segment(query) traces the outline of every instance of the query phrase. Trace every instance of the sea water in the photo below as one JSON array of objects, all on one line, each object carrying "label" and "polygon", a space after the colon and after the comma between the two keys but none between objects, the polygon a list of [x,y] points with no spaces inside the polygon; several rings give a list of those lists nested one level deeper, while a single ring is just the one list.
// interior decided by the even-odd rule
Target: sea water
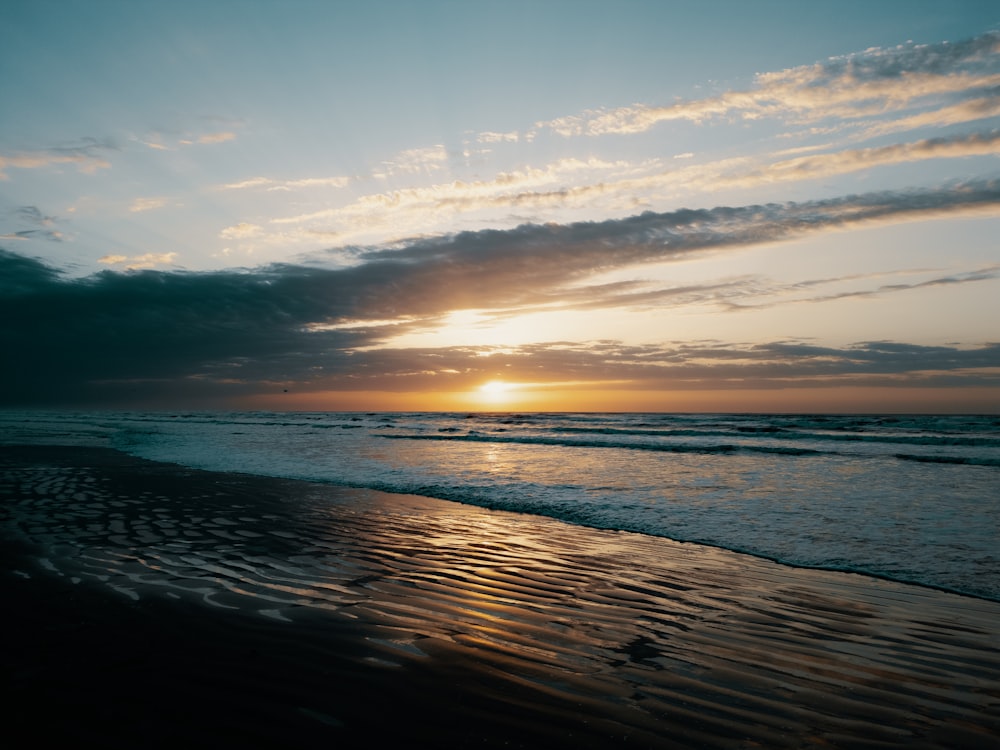
[{"label": "sea water", "polygon": [[271,413],[46,413],[0,412],[0,442],[107,445],[140,457],[206,469],[285,477],[429,496],[482,506],[554,517],[572,523],[707,544],[775,559],[790,565],[848,570],[1000,600],[1000,416],[864,416],[609,414]]}]

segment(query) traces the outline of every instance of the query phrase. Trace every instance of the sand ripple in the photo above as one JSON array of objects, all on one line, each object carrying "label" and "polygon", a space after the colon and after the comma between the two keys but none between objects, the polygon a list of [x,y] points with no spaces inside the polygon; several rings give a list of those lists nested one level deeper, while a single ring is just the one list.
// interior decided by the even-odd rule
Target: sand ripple
[{"label": "sand ripple", "polygon": [[796,570],[747,556],[640,535],[579,528],[548,519],[469,507],[423,498],[232,475],[207,474],[147,463],[142,473],[100,465],[44,466],[21,457],[0,471],[4,527],[38,545],[47,573],[101,583],[134,600],[156,595],[192,599],[293,625],[317,616],[364,625],[364,659],[375,669],[409,669],[454,662],[507,686],[501,705],[545,693],[576,707],[582,722],[611,715],[607,729],[649,744],[695,747],[991,747],[1000,741],[1000,604],[852,575]]}]

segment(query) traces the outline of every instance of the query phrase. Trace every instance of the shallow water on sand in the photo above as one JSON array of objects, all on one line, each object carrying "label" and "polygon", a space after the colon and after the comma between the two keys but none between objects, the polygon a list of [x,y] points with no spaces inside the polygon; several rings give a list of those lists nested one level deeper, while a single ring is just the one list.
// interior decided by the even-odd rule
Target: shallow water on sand
[{"label": "shallow water on sand", "polygon": [[1000,534],[1000,417],[814,416],[612,414],[110,414],[0,414],[0,426],[7,442],[70,442],[111,445],[138,456],[201,468],[296,478],[428,496],[546,516],[600,528],[631,531],[744,551],[796,565],[850,570],[1000,599],[1000,560],[995,547]]}]

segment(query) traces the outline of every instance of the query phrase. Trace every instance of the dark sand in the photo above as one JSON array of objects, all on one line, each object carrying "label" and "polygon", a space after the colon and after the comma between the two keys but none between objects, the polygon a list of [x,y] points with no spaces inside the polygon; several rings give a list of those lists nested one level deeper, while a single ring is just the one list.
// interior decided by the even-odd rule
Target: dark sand
[{"label": "dark sand", "polygon": [[35,747],[56,741],[112,747],[180,747],[192,743],[225,747],[376,747],[388,740],[405,747],[1000,748],[1000,604],[838,572],[804,571],[725,551],[421,498],[203,471],[137,460],[103,448],[0,448],[0,533],[5,634],[3,651],[5,747]]}]

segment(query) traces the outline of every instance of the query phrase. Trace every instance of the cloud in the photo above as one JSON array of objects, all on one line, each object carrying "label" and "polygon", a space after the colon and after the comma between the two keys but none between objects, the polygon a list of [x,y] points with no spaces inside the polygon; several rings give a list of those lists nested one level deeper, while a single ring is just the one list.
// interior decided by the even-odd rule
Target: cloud
[{"label": "cloud", "polygon": [[[688,153],[667,160],[654,159],[638,162],[595,158],[564,158],[541,167],[528,167],[500,173],[486,180],[455,180],[360,196],[350,203],[269,220],[273,226],[296,225],[337,236],[341,242],[362,241],[405,226],[410,234],[435,232],[453,225],[458,216],[473,221],[507,222],[512,214],[542,218],[555,210],[592,210],[611,215],[620,214],[700,191],[711,192],[723,187],[750,188],[779,183],[820,179],[895,165],[927,161],[1000,155],[1000,129],[951,135],[866,148],[839,149],[829,144],[805,146],[753,157],[743,156],[692,164]],[[262,177],[236,184],[241,187],[270,185]]]},{"label": "cloud", "polygon": [[450,268],[466,257],[477,269],[493,262],[515,266],[526,258],[543,273],[548,260],[565,274],[681,256],[690,252],[768,242],[817,231],[843,227],[862,222],[925,218],[939,213],[993,209],[1000,203],[1000,180],[964,183],[933,190],[878,192],[817,201],[692,210],[686,209],[664,213],[649,212],[623,219],[567,224],[525,225],[516,229],[461,233],[450,237],[417,241],[401,249],[373,250],[362,255],[365,260],[447,262]]},{"label": "cloud", "polygon": [[[827,144],[788,149],[754,158],[740,157],[708,162],[642,176],[601,182],[600,189],[606,194],[636,194],[666,190],[684,190],[687,194],[699,190],[715,190],[721,187],[753,188],[775,183],[811,180],[864,171],[880,167],[940,159],[954,159],[1000,155],[1000,129],[924,139],[917,141],[865,148],[834,150],[824,153],[815,153],[831,147]],[[580,197],[586,191],[580,190],[575,194]]]},{"label": "cloud", "polygon": [[53,225],[56,221],[56,217],[46,215],[36,206],[22,206],[16,210],[16,215],[22,220],[40,226],[48,227]]},{"label": "cloud", "polygon": [[237,225],[231,226],[226,228],[221,231],[219,236],[224,239],[243,239],[255,237],[261,235],[264,231],[261,226],[244,222]]},{"label": "cloud", "polygon": [[[948,286],[1000,279],[1000,265],[995,264],[974,270],[954,273],[913,282],[901,282],[859,288],[858,285],[875,278],[884,277],[885,273],[864,277],[851,276],[845,277],[809,280],[780,284],[753,278],[745,284],[733,282],[723,293],[714,293],[710,299],[698,299],[700,303],[711,302],[719,305],[722,309],[737,312],[749,309],[759,309],[791,304],[817,303],[856,298],[874,297],[938,286]],[[821,288],[851,283],[855,288],[833,292],[820,292]]]},{"label": "cloud", "polygon": [[135,213],[159,209],[166,205],[168,199],[156,197],[157,198],[136,198],[130,206],[129,211]]},{"label": "cloud", "polygon": [[830,385],[1000,385],[1000,344],[931,347],[897,342],[863,342],[838,349],[801,341],[669,343],[635,346],[613,341],[550,342],[519,347],[448,347],[432,349],[393,349],[375,345],[394,324],[375,320],[339,328],[308,325],[309,321],[353,316],[367,309],[367,295],[403,275],[403,268],[372,267],[337,271],[281,266],[250,272],[100,274],[84,280],[67,280],[37,261],[0,251],[0,315],[18,314],[19,325],[0,328],[0,347],[16,366],[0,372],[0,404],[130,403],[163,399],[195,404],[194,399],[244,396],[293,385],[297,390],[373,390],[468,389],[500,368],[513,380],[541,383],[615,381],[620,387],[681,389],[714,387],[759,388]]},{"label": "cloud", "polygon": [[[908,282],[873,284],[873,280],[911,275],[928,276],[927,270],[886,272],[794,281],[778,281],[757,275],[748,275],[711,282],[666,287],[640,281],[622,281],[600,284],[587,284],[558,288],[541,293],[534,304],[493,313],[488,316],[488,320],[496,321],[509,317],[561,309],[581,310],[610,308],[640,310],[652,310],[690,306],[713,307],[725,312],[739,312],[790,305],[822,303],[846,299],[878,297],[936,286],[951,286],[1000,279],[1000,263],[980,268]],[[823,291],[832,287],[838,291]]]},{"label": "cloud", "polygon": [[1000,116],[1000,94],[995,89],[988,96],[972,99],[900,119],[877,123],[866,128],[863,137],[869,137],[926,127],[942,127],[971,122]]},{"label": "cloud", "polygon": [[80,172],[91,174],[100,169],[110,168],[111,164],[104,156],[108,151],[118,150],[110,141],[103,141],[93,138],[85,138],[78,142],[41,150],[23,151],[8,155],[0,154],[0,180],[10,179],[6,171],[12,168],[21,169],[39,169],[64,164],[74,164]]},{"label": "cloud", "polygon": [[0,248],[0,303],[19,298],[45,292],[60,285],[61,280],[59,271],[44,264],[38,260],[19,255]]},{"label": "cloud", "polygon": [[791,180],[813,179],[859,171],[881,166],[934,159],[998,155],[1000,151],[1000,129],[985,133],[976,133],[927,139],[915,142],[813,155],[775,162],[759,169],[750,170],[729,179],[722,177],[722,182],[747,186],[768,182]]},{"label": "cloud", "polygon": [[136,270],[153,268],[158,265],[169,265],[173,263],[177,256],[177,252],[170,252],[161,254],[151,253],[135,256],[111,255],[106,255],[98,259],[98,262],[106,265],[121,266],[126,270]]},{"label": "cloud", "polygon": [[495,143],[510,142],[515,143],[519,141],[520,137],[518,131],[504,132],[505,133],[497,132],[488,131],[479,133],[476,139],[478,143]]},{"label": "cloud", "polygon": [[[214,145],[228,142],[237,139],[237,133],[232,130],[222,130],[203,133],[169,129],[152,131],[142,136],[132,136],[131,139],[151,149],[159,151],[174,151],[181,147],[200,145]],[[239,127],[242,122],[227,121],[217,122],[213,125],[217,127],[221,124]],[[210,120],[214,118],[203,118]]]},{"label": "cloud", "polygon": [[60,232],[51,230],[23,230],[0,235],[0,240],[7,240],[22,241],[39,238],[51,241],[60,242],[64,239],[64,235]]},{"label": "cloud", "polygon": [[[580,291],[587,280],[611,269],[723,251],[863,222],[899,220],[1000,205],[1000,183],[995,181],[952,186],[930,191],[868,194],[821,201],[647,213],[618,220],[471,232],[357,252],[352,267],[275,265],[248,271],[193,272],[138,270],[125,274],[106,271],[84,279],[68,279],[39,261],[0,250],[0,318],[19,322],[0,328],[0,352],[17,366],[0,371],[0,403],[109,403],[161,397],[228,396],[263,392],[282,382],[313,389],[418,389],[433,381],[436,387],[463,387],[485,372],[482,354],[490,353],[489,372],[505,362],[533,383],[541,372],[556,381],[622,380],[660,387],[706,387],[713,382],[745,387],[800,383],[893,382],[932,384],[946,380],[997,385],[1000,344],[930,348],[889,341],[833,350],[801,343],[629,346],[616,342],[550,343],[503,351],[482,347],[391,350],[384,342],[404,331],[425,329],[456,310],[504,311],[601,295],[608,304],[653,304],[654,300],[628,297],[644,291],[628,282]],[[173,262],[175,253],[104,257],[101,262],[135,269]],[[656,291],[666,303],[683,301],[711,290],[694,288]],[[720,282],[711,293],[733,297],[743,281]],[[970,274],[926,280],[926,284],[966,283],[975,279]],[[996,278],[996,268],[981,269],[983,278]],[[886,285],[876,292],[890,293],[901,285]]]},{"label": "cloud", "polygon": [[301,189],[330,188],[340,189],[347,186],[351,181],[350,177],[343,176],[312,178],[304,178],[292,180],[280,180],[260,176],[222,185],[220,189],[229,190],[238,190],[258,188],[263,188],[269,191],[288,191]]},{"label": "cloud", "polygon": [[227,131],[225,132],[219,132],[200,135],[197,139],[197,143],[202,144],[215,144],[227,142],[233,140],[237,137],[235,132]]},{"label": "cloud", "polygon": [[407,174],[433,172],[442,169],[448,158],[447,151],[443,145],[436,145],[428,147],[403,150],[390,160],[383,162],[384,170],[380,173],[376,173],[376,177],[402,173]]},{"label": "cloud", "polygon": [[0,240],[17,241],[24,241],[36,239],[42,239],[55,242],[60,242],[66,237],[62,232],[54,228],[58,220],[56,217],[44,214],[37,206],[22,206],[11,212],[17,223],[30,225],[34,228],[8,232],[0,235]]},{"label": "cloud", "polygon": [[788,386],[881,385],[889,384],[938,385],[960,379],[963,373],[976,372],[967,379],[981,385],[1000,385],[1000,343],[965,348],[954,346],[927,346],[895,342],[862,342],[842,348],[820,346],[806,342],[697,342],[631,346],[612,341],[590,342],[531,345],[498,355],[507,360],[489,363],[494,368],[508,364],[516,371],[524,371],[523,360],[530,358],[533,365],[542,364],[542,370],[562,379],[573,373],[582,380],[601,379],[626,380],[641,388],[702,388],[711,383],[747,388],[768,388]]},{"label": "cloud", "polygon": [[774,118],[800,123],[814,123],[830,117],[855,118],[899,112],[933,98],[980,97],[984,89],[1000,86],[1000,32],[991,32],[957,44],[905,45],[890,49],[875,49],[810,65],[756,75],[754,88],[743,91],[728,91],[717,96],[660,106],[637,105],[609,110],[599,110],[537,123],[534,130],[549,130],[565,137],[638,134],[667,121],[688,121],[697,123],[729,117],[747,120]]},{"label": "cloud", "polygon": [[[405,150],[382,162],[371,176],[396,189],[321,198],[310,206],[273,213],[266,224],[272,239],[313,245],[321,235],[343,244],[401,240],[405,237],[487,225],[507,227],[524,220],[539,222],[571,216],[622,216],[644,209],[695,201],[693,194],[823,179],[902,164],[991,156],[1000,154],[1000,137],[991,119],[1000,115],[1000,32],[991,32],[963,42],[877,48],[808,65],[757,74],[749,87],[658,107],[641,104],[610,110],[598,110],[536,124],[534,131],[484,131],[466,135],[481,144],[527,144],[542,129],[568,136],[639,134],[667,121],[737,123],[766,119],[784,124],[778,138],[803,138],[799,150],[745,151],[746,155],[712,160],[708,150],[665,152],[658,158],[629,162],[611,157],[566,159],[499,172],[455,172],[465,179],[453,179],[444,145]],[[340,177],[296,180],[256,177],[227,184],[226,189],[292,190],[357,185],[363,180]],[[947,133],[886,144],[884,135],[926,128],[954,127],[973,122],[980,132]],[[947,169],[986,172],[989,162],[947,164]]]},{"label": "cloud", "polygon": [[[558,160],[540,168],[528,168],[499,173],[490,180],[454,181],[366,195],[347,205],[271,220],[274,225],[303,224],[323,222],[341,231],[352,231],[404,224],[418,229],[445,216],[494,209],[506,210],[519,206],[537,206],[562,205],[571,200],[608,192],[607,178],[649,168],[650,164],[635,165],[622,160],[610,161],[596,158],[580,159],[572,157]],[[599,184],[585,184],[579,188],[570,186],[580,178],[597,180]],[[616,185],[620,180],[612,178],[611,185]]]},{"label": "cloud", "polygon": [[277,182],[267,177],[258,176],[232,183],[225,184],[219,187],[226,190],[239,190],[260,187],[269,186]]}]

